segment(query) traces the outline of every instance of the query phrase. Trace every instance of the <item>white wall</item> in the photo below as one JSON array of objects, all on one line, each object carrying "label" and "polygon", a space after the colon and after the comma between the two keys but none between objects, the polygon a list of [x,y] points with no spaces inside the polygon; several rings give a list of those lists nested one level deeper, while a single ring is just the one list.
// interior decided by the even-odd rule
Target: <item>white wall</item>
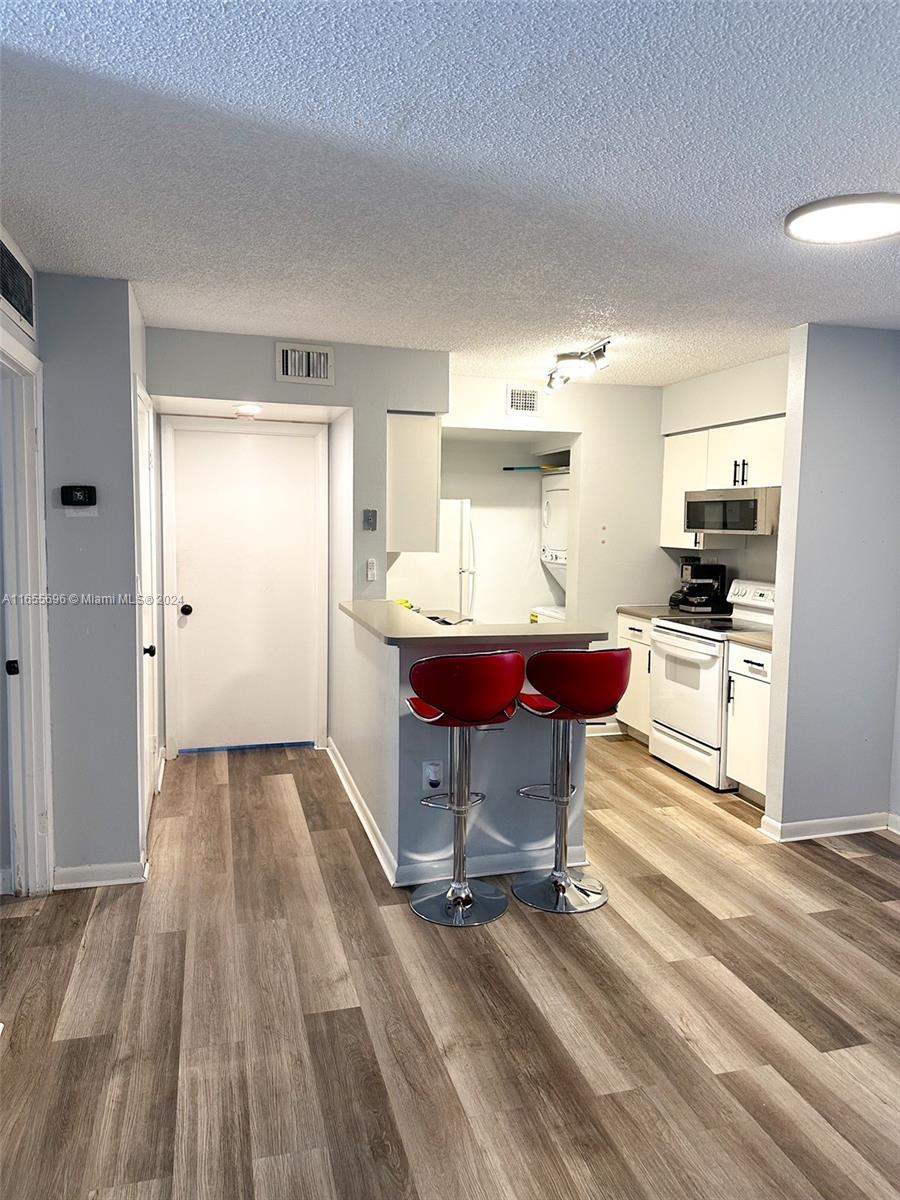
[{"label": "white wall", "polygon": [[[348,407],[354,409],[353,436],[360,450],[353,458],[353,537],[352,598],[384,598],[385,586],[386,413],[390,410],[444,413],[448,407],[449,356],[445,353],[396,349],[373,346],[335,345],[335,387],[324,387],[278,382],[275,378],[275,338],[154,328],[147,329],[147,384],[150,394],[267,403]],[[361,528],[363,508],[379,510],[378,531],[364,534]],[[379,576],[373,584],[366,581],[366,558],[375,557]]]},{"label": "white wall", "polygon": [[470,499],[476,562],[474,619],[484,622],[528,622],[532,607],[565,603],[564,593],[551,579],[540,563],[541,503],[541,478],[538,472],[503,472],[502,466],[533,462],[522,443],[444,439],[442,446],[441,497],[448,499]]},{"label": "white wall", "polygon": [[[658,546],[662,477],[661,388],[574,384],[542,398],[538,418],[508,417],[505,412],[505,384],[503,380],[455,375],[451,381],[451,407],[445,425],[467,428],[532,429],[538,442],[547,431],[571,431],[572,438],[572,527],[568,576],[567,609],[580,619],[599,622],[615,638],[617,604],[665,602],[675,583],[673,560]],[[545,451],[561,439],[550,438]]]},{"label": "white wall", "polygon": [[775,672],[772,688],[767,817],[782,824],[888,811],[896,733],[897,667],[900,633],[900,332],[809,324],[794,330],[791,344],[782,501],[777,565],[778,597],[774,635]]},{"label": "white wall", "polygon": [[[135,587],[135,528],[132,405],[132,330],[138,323],[127,281],[39,274],[37,284],[41,318],[45,434],[48,580],[50,593],[132,594]],[[53,734],[54,818],[56,867],[135,862],[139,857],[137,693],[139,646],[137,611],[132,605],[95,606],[57,604],[49,608],[51,718]],[[94,510],[66,510],[60,506],[59,487],[65,483],[95,483],[99,502]]]},{"label": "white wall", "polygon": [[784,413],[786,403],[788,358],[786,354],[749,363],[669,385],[663,388],[661,431],[666,434],[749,420]]}]

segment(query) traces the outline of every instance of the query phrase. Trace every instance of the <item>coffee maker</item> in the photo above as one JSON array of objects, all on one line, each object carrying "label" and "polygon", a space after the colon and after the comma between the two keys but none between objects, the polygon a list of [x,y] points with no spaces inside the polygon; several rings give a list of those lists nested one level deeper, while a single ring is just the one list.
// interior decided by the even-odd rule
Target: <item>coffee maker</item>
[{"label": "coffee maker", "polygon": [[683,612],[700,614],[729,613],[731,608],[726,599],[726,566],[719,564],[704,564],[696,556],[684,556],[681,560],[680,572],[681,584],[669,597],[669,607]]}]

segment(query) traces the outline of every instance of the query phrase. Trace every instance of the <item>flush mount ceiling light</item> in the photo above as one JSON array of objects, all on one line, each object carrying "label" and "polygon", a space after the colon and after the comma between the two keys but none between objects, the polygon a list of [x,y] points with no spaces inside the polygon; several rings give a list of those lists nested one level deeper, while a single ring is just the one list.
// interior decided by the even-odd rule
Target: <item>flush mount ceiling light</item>
[{"label": "flush mount ceiling light", "polygon": [[239,405],[236,410],[236,415],[240,417],[248,418],[252,419],[262,413],[262,408],[259,404],[248,403]]},{"label": "flush mount ceiling light", "polygon": [[585,381],[598,370],[607,368],[609,364],[606,352],[610,339],[604,339],[582,352],[567,352],[556,355],[556,364],[549,374],[547,384],[548,389],[554,390],[572,381]]},{"label": "flush mount ceiling light", "polygon": [[785,219],[785,233],[795,240],[820,244],[843,244],[879,240],[900,234],[900,195],[891,193],[862,193],[825,198],[800,206],[789,213]]}]

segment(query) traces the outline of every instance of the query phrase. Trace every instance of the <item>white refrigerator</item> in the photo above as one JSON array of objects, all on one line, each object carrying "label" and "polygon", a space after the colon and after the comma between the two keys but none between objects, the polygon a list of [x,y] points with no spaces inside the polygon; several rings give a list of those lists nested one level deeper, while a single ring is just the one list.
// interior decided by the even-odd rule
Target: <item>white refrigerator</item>
[{"label": "white refrigerator", "polygon": [[439,610],[458,613],[465,617],[471,617],[475,598],[475,552],[469,499],[440,499],[439,548],[438,552],[402,552],[387,570],[387,599],[407,599],[417,608],[430,611]]}]

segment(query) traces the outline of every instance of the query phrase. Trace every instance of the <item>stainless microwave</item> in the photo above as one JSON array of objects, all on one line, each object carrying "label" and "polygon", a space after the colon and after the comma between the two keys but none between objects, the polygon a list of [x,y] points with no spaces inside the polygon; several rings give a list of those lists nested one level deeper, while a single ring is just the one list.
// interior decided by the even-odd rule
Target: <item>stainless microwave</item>
[{"label": "stainless microwave", "polygon": [[685,493],[685,531],[692,533],[747,535],[773,535],[778,529],[781,488],[776,486],[761,488],[737,488],[689,492]]}]

